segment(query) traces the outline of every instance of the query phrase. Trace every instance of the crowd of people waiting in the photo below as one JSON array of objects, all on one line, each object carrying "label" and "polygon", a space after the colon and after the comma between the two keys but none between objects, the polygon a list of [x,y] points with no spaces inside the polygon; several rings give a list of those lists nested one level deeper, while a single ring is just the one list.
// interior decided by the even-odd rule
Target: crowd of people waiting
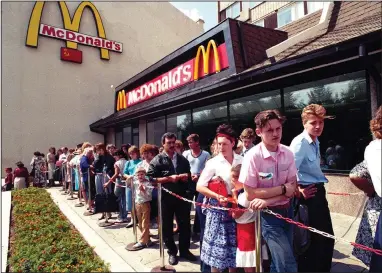
[{"label": "crowd of people waiting", "polygon": [[[281,145],[282,125],[285,119],[277,110],[262,111],[254,118],[256,129],[246,128],[238,139],[230,125],[223,124],[218,127],[209,153],[200,148],[198,134],[192,134],[187,137],[188,150],[184,151],[183,144],[173,133],[166,133],[161,137],[162,148],[148,143],[140,147],[124,145],[118,151],[114,145],[82,143],[75,149],[62,148],[56,153],[54,148],[50,148],[46,157],[37,151],[30,164],[33,170],[29,173],[22,163],[18,162],[12,178],[12,170],[7,167],[6,189],[27,187],[29,182],[39,188],[45,183],[52,187],[57,180],[64,187],[69,181],[72,189],[80,191],[87,205],[88,215],[94,214],[94,196],[107,190],[118,197],[119,212],[117,223],[127,223],[127,228],[134,226],[132,221],[128,223],[128,215],[132,210],[132,194],[134,194],[135,208],[141,235],[135,247],[141,249],[151,245],[149,228],[158,228],[157,199],[157,184],[162,185],[162,221],[163,239],[169,255],[169,265],[178,264],[178,256],[193,262],[198,259],[189,251],[192,232],[200,236],[200,263],[202,272],[220,272],[227,269],[233,273],[240,267],[246,272],[255,272],[256,262],[255,225],[255,214],[250,210],[244,211],[222,210],[217,207],[262,209],[266,208],[284,217],[293,218],[299,205],[304,205],[308,210],[308,225],[333,236],[333,228],[324,185],[328,182],[320,167],[321,159],[318,137],[323,133],[325,119],[331,119],[322,105],[312,104],[304,108],[301,115],[304,131],[294,138],[290,146]],[[310,234],[308,247],[296,254],[295,227],[283,220],[262,211],[261,215],[262,253],[264,271],[279,272],[330,272],[335,240],[314,233]],[[350,180],[370,197],[355,242],[381,250],[382,237],[381,166],[382,105],[369,125],[375,139],[366,148],[364,161],[355,167],[350,174]],[[354,248],[353,254],[369,267],[369,272],[382,271],[382,256],[363,250]],[[194,226],[191,233],[191,204],[175,197],[171,192],[187,199],[214,206],[209,208],[197,206]],[[177,248],[174,239],[174,233],[179,233],[179,244]],[[256,135],[261,138],[261,143],[253,145]],[[111,215],[103,213],[100,220]],[[65,186],[65,191],[72,191]]]}]

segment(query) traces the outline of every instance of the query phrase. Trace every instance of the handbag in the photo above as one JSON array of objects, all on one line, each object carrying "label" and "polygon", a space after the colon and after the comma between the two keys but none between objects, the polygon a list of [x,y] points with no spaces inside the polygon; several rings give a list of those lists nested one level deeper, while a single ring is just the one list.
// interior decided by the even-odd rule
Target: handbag
[{"label": "handbag", "polygon": [[219,177],[213,177],[208,184],[208,188],[212,191],[222,196],[227,197],[228,197],[228,193],[224,182],[219,179],[217,178]]},{"label": "handbag", "polygon": [[102,212],[115,212],[119,210],[119,208],[117,200],[117,196],[112,192],[108,192],[108,190],[106,187],[105,191],[99,194],[96,194],[95,199],[95,210],[97,213]]},{"label": "handbag", "polygon": [[[309,247],[311,243],[311,234],[309,230],[304,229],[297,226],[293,225],[293,248],[295,257],[297,257],[301,255],[306,252]],[[293,220],[301,223],[307,226],[309,226],[309,216],[308,207],[305,205],[300,203],[300,201],[298,198],[297,204],[294,209],[294,215]]]}]

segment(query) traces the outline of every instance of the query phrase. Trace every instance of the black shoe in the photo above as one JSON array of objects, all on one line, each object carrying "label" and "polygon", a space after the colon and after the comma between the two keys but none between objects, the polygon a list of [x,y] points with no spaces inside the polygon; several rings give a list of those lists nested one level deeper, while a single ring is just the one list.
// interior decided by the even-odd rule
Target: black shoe
[{"label": "black shoe", "polygon": [[169,259],[168,261],[170,265],[177,265],[178,263],[178,259],[176,255],[169,254]]},{"label": "black shoe", "polygon": [[193,255],[190,251],[186,251],[188,252],[182,253],[179,255],[180,257],[185,259],[189,261],[197,261],[197,259],[195,255]]}]

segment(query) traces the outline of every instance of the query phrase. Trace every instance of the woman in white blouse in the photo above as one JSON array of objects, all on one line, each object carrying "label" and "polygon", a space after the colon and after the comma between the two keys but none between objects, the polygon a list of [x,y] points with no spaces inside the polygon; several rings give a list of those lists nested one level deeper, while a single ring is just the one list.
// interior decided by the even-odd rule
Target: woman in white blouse
[{"label": "woman in white blouse", "polygon": [[[235,221],[227,211],[212,209],[206,209],[206,222],[204,235],[201,247],[201,260],[210,266],[212,272],[220,272],[229,267],[229,272],[235,272],[236,262],[236,226]],[[208,204],[215,206],[227,206],[227,197],[221,195],[209,189],[208,185],[213,178],[215,179],[218,177],[224,184],[227,193],[231,194],[232,186],[230,182],[230,174],[231,168],[242,163],[243,157],[235,153],[234,150],[236,147],[237,139],[233,130],[230,125],[223,124],[218,127],[216,136],[217,144],[218,154],[207,162],[205,167],[201,174],[197,184],[197,191],[204,195],[208,200]]]},{"label": "woman in white blouse", "polygon": [[[376,194],[380,197],[382,197],[382,188],[381,173],[382,165],[381,167],[382,149],[382,106],[380,106],[376,114],[375,118],[370,121],[370,129],[376,139],[371,142],[365,149],[365,160],[367,168],[370,174],[371,178]],[[377,225],[374,242],[373,248],[378,249],[382,249],[382,213],[380,213]],[[382,256],[373,253],[370,263],[370,267],[369,272],[382,272]],[[382,207],[379,207],[380,211],[382,210]]]}]

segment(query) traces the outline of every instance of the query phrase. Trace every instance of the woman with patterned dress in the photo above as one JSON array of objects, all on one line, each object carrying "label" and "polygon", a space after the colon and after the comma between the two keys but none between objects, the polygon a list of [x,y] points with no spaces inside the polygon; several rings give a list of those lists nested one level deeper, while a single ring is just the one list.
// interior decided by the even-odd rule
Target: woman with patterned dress
[{"label": "woman with patterned dress", "polygon": [[[218,153],[216,156],[206,162],[206,166],[202,172],[197,184],[197,191],[204,195],[208,199],[207,204],[214,206],[227,206],[228,197],[232,190],[231,179],[231,168],[241,164],[243,157],[235,153],[234,149],[236,145],[236,136],[230,125],[222,124],[217,129],[216,142]],[[237,247],[236,232],[236,225],[235,221],[227,211],[214,209],[205,209],[206,217],[205,229],[201,249],[201,261],[210,266],[211,266],[211,272],[220,272],[229,267],[229,272],[235,272],[236,262],[236,251]],[[215,192],[213,186],[209,187],[210,180],[217,180],[223,183],[218,186],[223,190]]]},{"label": "woman with patterned dress", "polygon": [[46,164],[44,158],[43,159],[40,152],[36,152],[35,151],[34,156],[30,164],[33,169],[34,167],[34,173],[33,186],[36,187],[42,187],[43,184],[45,180],[45,176]]},{"label": "woman with patterned dress", "polygon": [[[375,249],[382,249],[382,191],[381,187],[382,149],[382,106],[380,106],[377,111],[374,119],[370,120],[370,129],[375,139],[366,147],[364,155],[364,161],[356,166],[350,173],[350,178],[354,185],[365,192],[369,196],[360,225],[356,239],[356,243],[359,243]],[[353,251],[353,255],[360,259],[364,263],[369,266],[369,272],[382,272],[382,256],[355,248]]]}]

